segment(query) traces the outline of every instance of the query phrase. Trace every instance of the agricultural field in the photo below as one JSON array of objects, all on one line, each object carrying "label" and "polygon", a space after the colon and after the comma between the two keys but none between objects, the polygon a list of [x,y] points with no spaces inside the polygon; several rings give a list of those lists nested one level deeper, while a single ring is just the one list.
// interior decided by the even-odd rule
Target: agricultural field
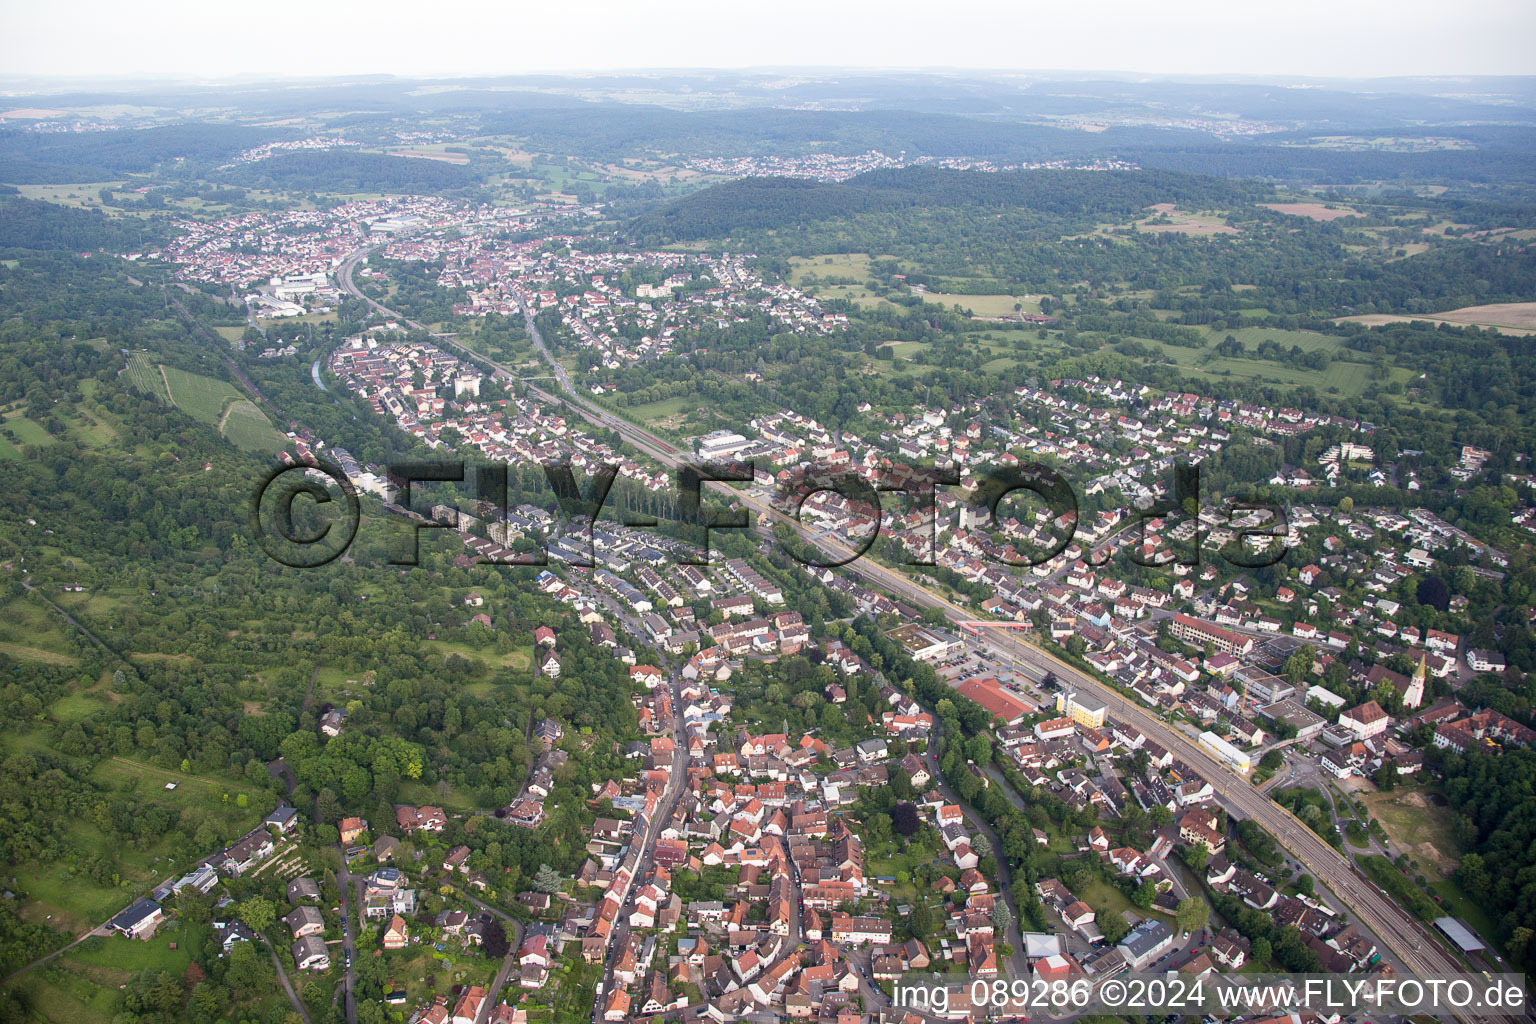
[{"label": "agricultural field", "polygon": [[229,405],[219,426],[221,433],[239,447],[252,450],[279,451],[286,445],[286,439],[274,429],[266,416],[249,400],[241,399]]},{"label": "agricultural field", "polygon": [[468,165],[469,157],[466,153],[448,151],[450,144],[456,148],[463,148],[458,144],[443,143],[438,144],[393,147],[384,151],[389,155],[402,157],[433,160],[455,165]]},{"label": "agricultural field", "polygon": [[1238,234],[1238,229],[1226,224],[1222,213],[1206,211],[1193,212],[1183,210],[1170,203],[1160,203],[1149,207],[1150,217],[1135,223],[1138,230],[1157,233],[1168,232],[1191,235]]},{"label": "agricultural field", "polygon": [[20,458],[23,448],[31,446],[46,446],[55,443],[56,439],[51,435],[37,422],[26,417],[23,409],[18,406],[7,411],[0,418],[0,458]]},{"label": "agricultural field", "polygon": [[158,371],[151,361],[147,352],[135,351],[129,357],[124,371],[131,385],[142,393],[164,399],[164,388],[159,379]]},{"label": "agricultural field", "polygon": [[158,369],[171,403],[202,423],[218,424],[226,407],[245,397],[230,384],[216,379],[162,365]]},{"label": "agricultural field", "polygon": [[924,292],[923,300],[938,303],[948,308],[957,305],[977,317],[1013,317],[1023,314],[1039,314],[1039,298],[1025,295],[987,294],[972,295],[968,294]]},{"label": "agricultural field", "polygon": [[152,366],[146,353],[136,352],[130,359],[125,371],[134,387],[163,401],[167,401],[200,422],[213,426],[232,443],[247,450],[278,452],[288,443],[261,410],[240,391],[227,382],[164,365]]},{"label": "agricultural field", "polygon": [[1361,216],[1360,212],[1350,207],[1310,202],[1262,203],[1265,208],[1286,214],[1325,222],[1352,216]]},{"label": "agricultural field", "polygon": [[1522,336],[1536,335],[1536,302],[1490,304],[1464,307],[1435,314],[1411,315],[1369,314],[1339,318],[1341,322],[1357,322],[1372,326],[1391,323],[1421,321],[1493,328],[1507,334]]}]

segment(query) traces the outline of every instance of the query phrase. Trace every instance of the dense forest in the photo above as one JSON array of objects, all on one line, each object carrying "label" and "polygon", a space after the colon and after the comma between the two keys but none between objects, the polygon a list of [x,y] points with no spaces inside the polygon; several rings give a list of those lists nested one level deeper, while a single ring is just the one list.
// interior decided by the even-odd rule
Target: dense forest
[{"label": "dense forest", "polygon": [[1536,796],[1532,792],[1532,781],[1536,776],[1536,751],[1522,748],[1491,754],[1474,752],[1464,756],[1444,755],[1445,792],[1456,815],[1455,838],[1464,851],[1457,872],[1458,880],[1473,898],[1489,908],[1496,921],[1507,956],[1517,970],[1536,971],[1536,948],[1531,922],[1536,921]]},{"label": "dense forest", "polygon": [[0,195],[0,253],[16,250],[41,251],[105,251],[114,252],[135,251],[168,237],[168,231],[163,219],[108,217],[102,210],[82,210],[15,196]]},{"label": "dense forest", "polygon": [[243,186],[302,192],[337,192],[441,193],[472,186],[477,182],[477,176],[464,167],[439,161],[342,150],[280,153],[259,161],[239,165],[212,175],[216,180]]},{"label": "dense forest", "polygon": [[90,182],[112,180],[126,174],[146,174],[166,163],[184,163],[206,168],[262,143],[289,136],[292,132],[190,121],[178,124],[97,132],[41,133],[0,128],[0,180],[13,184]]},{"label": "dense forest", "polygon": [[1267,186],[1171,172],[1024,171],[990,174],[922,167],[867,172],[841,184],[786,178],[749,178],[701,190],[634,221],[630,230],[638,239],[696,239],[755,229],[785,229],[802,227],[835,218],[908,209],[930,210],[961,208],[978,217],[994,208],[1025,208],[1065,230],[1131,215],[1159,202],[1175,201],[1197,209],[1258,201],[1272,192]]}]

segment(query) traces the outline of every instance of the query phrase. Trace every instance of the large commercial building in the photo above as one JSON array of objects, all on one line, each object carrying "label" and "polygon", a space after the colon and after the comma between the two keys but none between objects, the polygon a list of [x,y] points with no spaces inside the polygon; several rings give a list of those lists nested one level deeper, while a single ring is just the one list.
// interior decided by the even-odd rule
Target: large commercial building
[{"label": "large commercial building", "polygon": [[1176,615],[1170,624],[1170,632],[1177,640],[1196,646],[1210,645],[1217,651],[1234,655],[1246,655],[1253,646],[1252,638],[1242,636],[1220,626],[1181,613]]},{"label": "large commercial building", "polygon": [[1034,710],[1031,706],[1006,689],[994,678],[967,679],[957,687],[958,693],[976,702],[996,718],[1002,720],[1006,726],[1015,724]]},{"label": "large commercial building", "polygon": [[718,430],[699,439],[697,443],[697,454],[705,460],[725,458],[748,446],[750,442],[746,437],[730,431]]},{"label": "large commercial building", "polygon": [[887,635],[903,646],[914,660],[929,662],[940,660],[962,649],[963,645],[959,639],[915,623],[910,623],[889,631]]},{"label": "large commercial building", "polygon": [[1242,774],[1247,775],[1252,770],[1252,756],[1238,748],[1213,732],[1205,731],[1198,736],[1200,746]]},{"label": "large commercial building", "polygon": [[1283,677],[1257,668],[1246,666],[1235,673],[1233,685],[1250,700],[1256,704],[1272,704],[1294,697],[1298,690]]},{"label": "large commercial building", "polygon": [[1295,737],[1299,742],[1306,742],[1321,732],[1327,724],[1326,719],[1312,711],[1292,696],[1285,699],[1258,708],[1259,713],[1274,722],[1282,722],[1296,730]]}]

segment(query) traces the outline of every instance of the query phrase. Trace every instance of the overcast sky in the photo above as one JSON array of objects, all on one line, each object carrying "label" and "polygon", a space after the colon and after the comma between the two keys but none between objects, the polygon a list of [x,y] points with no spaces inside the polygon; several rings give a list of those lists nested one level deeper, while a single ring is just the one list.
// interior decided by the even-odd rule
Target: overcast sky
[{"label": "overcast sky", "polygon": [[722,0],[591,0],[529,4],[523,0],[303,0],[231,3],[226,0],[0,0],[0,76],[309,77],[370,72],[400,75],[487,74],[657,68],[834,67],[1109,70],[1157,73],[1356,76],[1536,73],[1536,2],[1527,0],[1299,0],[1268,4],[1245,0],[978,0],[881,0],[782,0],[751,4]]}]

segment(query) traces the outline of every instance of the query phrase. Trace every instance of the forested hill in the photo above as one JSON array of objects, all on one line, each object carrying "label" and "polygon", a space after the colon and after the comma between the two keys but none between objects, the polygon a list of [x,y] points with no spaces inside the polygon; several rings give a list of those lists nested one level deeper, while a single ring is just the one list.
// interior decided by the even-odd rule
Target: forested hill
[{"label": "forested hill", "polygon": [[84,210],[0,193],[0,253],[11,253],[17,250],[82,252],[93,251],[123,252],[142,248],[153,243],[163,242],[168,233],[165,218],[109,217],[100,210]]},{"label": "forested hill", "polygon": [[292,136],[292,131],[188,122],[157,127],[100,132],[39,133],[9,129],[0,130],[0,181],[15,184],[50,182],[95,182],[115,180],[126,174],[146,174],[165,164],[209,166],[231,159],[243,150],[277,139]]},{"label": "forested hill", "polygon": [[340,150],[285,153],[260,161],[217,172],[217,180],[245,186],[280,190],[353,192],[432,193],[470,187],[476,183],[477,175],[468,168],[431,160]]},{"label": "forested hill", "polygon": [[1162,201],[1196,209],[1251,203],[1269,197],[1273,190],[1269,185],[1167,171],[1079,171],[1033,170],[1009,172],[981,172],[922,167],[871,171],[840,184],[776,177],[743,179],[699,191],[635,219],[630,232],[647,242],[716,237],[744,230],[793,228],[828,219],[910,208],[1026,208],[1046,216],[1064,219],[1121,219]]}]

